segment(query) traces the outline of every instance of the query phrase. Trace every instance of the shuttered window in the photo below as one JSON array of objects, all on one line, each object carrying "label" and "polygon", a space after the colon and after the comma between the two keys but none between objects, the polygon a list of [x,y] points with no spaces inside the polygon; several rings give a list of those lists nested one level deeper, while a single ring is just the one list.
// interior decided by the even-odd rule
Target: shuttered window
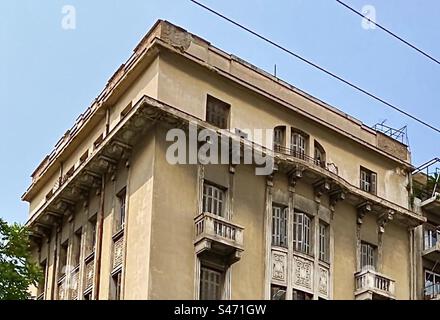
[{"label": "shuttered window", "polygon": [[219,271],[209,268],[201,266],[200,283],[200,300],[220,300],[221,298],[222,291],[223,273]]},{"label": "shuttered window", "polygon": [[306,139],[304,135],[296,132],[292,132],[291,139],[291,151],[293,156],[303,159],[305,159],[306,151]]},{"label": "shuttered window", "polygon": [[284,207],[277,206],[273,206],[272,211],[272,245],[277,246],[287,247],[287,218],[288,208]]},{"label": "shuttered window", "polygon": [[362,167],[361,166],[360,173],[360,188],[365,191],[374,194],[378,193],[377,192],[377,174],[369,170]]},{"label": "shuttered window", "polygon": [[294,228],[293,232],[294,244],[294,250],[308,254],[310,254],[310,240],[311,238],[310,233],[311,219],[304,213],[298,212],[294,212]]},{"label": "shuttered window", "polygon": [[323,222],[320,222],[319,227],[319,259],[322,261],[328,262],[329,260],[329,238],[330,240],[329,233],[329,226]]},{"label": "shuttered window", "polygon": [[361,245],[361,268],[364,269],[373,269],[373,271],[376,267],[376,247],[368,243],[362,242]]},{"label": "shuttered window", "polygon": [[274,130],[273,137],[274,151],[279,151],[277,152],[283,151],[283,148],[285,148],[284,141],[284,139],[285,127],[276,127]]},{"label": "shuttered window", "polygon": [[208,212],[220,216],[224,217],[224,210],[225,192],[221,189],[217,187],[208,184],[204,184],[203,193],[203,212]]}]

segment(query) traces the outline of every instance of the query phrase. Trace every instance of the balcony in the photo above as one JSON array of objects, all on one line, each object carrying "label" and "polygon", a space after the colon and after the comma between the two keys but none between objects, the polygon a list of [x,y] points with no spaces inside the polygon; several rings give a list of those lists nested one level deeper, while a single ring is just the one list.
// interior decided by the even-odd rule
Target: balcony
[{"label": "balcony", "polygon": [[216,215],[209,213],[203,213],[195,218],[195,241],[194,241],[196,253],[199,257],[216,258],[221,260],[229,265],[235,263],[241,258],[241,254],[243,250],[243,232],[244,228],[225,219]]},{"label": "balcony", "polygon": [[434,283],[436,284],[432,284],[426,287],[425,287],[423,296],[425,300],[440,300],[440,283]]},{"label": "balcony", "polygon": [[434,245],[429,247],[425,247],[424,252],[423,250],[422,255],[423,257],[432,261],[435,262],[440,260],[440,241],[437,241]]},{"label": "balcony", "polygon": [[395,281],[386,276],[372,270],[364,270],[355,274],[355,300],[395,300]]}]

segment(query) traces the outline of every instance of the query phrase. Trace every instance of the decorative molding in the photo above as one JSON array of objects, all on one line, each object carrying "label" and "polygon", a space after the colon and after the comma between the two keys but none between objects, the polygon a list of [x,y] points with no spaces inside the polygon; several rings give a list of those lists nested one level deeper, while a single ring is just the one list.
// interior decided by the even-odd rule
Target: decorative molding
[{"label": "decorative molding", "polygon": [[331,188],[331,184],[327,179],[323,179],[313,184],[314,193],[315,195],[315,201],[319,203],[320,203],[322,195],[323,195],[329,192]]},{"label": "decorative molding", "polygon": [[321,266],[319,266],[319,271],[318,278],[319,276],[318,287],[318,293],[327,297],[329,296],[329,286],[330,282],[329,275],[329,270]]},{"label": "decorative molding", "polygon": [[286,284],[287,282],[287,254],[284,252],[276,251],[272,251],[271,257],[272,275],[272,280],[276,282],[281,282],[279,283]]},{"label": "decorative molding", "polygon": [[314,269],[313,262],[299,257],[294,255],[293,260],[293,285],[304,288],[309,290],[313,290],[313,281]]}]

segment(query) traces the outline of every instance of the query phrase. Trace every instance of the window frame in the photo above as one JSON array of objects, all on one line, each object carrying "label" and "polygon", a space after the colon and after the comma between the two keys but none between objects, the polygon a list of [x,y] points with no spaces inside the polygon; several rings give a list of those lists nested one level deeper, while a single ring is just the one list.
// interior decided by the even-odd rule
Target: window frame
[{"label": "window frame", "polygon": [[307,153],[307,147],[308,135],[300,131],[292,129],[291,133],[291,137],[290,146],[291,153],[294,157],[299,158],[305,160]]},{"label": "window frame", "polygon": [[127,190],[125,185],[116,195],[118,205],[116,214],[115,233],[116,233],[124,229],[125,225],[126,212],[127,206]]},{"label": "window frame", "polygon": [[293,247],[294,251],[300,252],[308,255],[312,255],[312,244],[313,246],[312,238],[313,232],[312,228],[313,218],[307,214],[301,211],[294,210],[293,233]]},{"label": "window frame", "polygon": [[228,129],[230,126],[229,121],[230,123],[230,114],[231,106],[230,104],[215,97],[211,95],[207,94],[206,102],[205,115],[205,121],[212,125],[217,127],[221,129]]},{"label": "window frame", "polygon": [[318,252],[319,260],[328,263],[330,260],[330,225],[321,220],[320,219],[318,228],[319,230],[319,245]]},{"label": "window frame", "polygon": [[377,173],[370,170],[362,166],[360,168],[360,189],[366,192],[376,195],[377,193]]},{"label": "window frame", "polygon": [[[202,263],[200,266],[199,289],[199,300],[221,300],[223,296],[224,292],[225,272],[224,270],[221,270]],[[214,283],[208,278],[212,275],[218,276],[218,282]],[[212,292],[212,286],[214,284],[215,288],[214,287],[215,293]],[[207,271],[207,280],[204,276]],[[209,286],[206,289],[205,285]]]},{"label": "window frame", "polygon": [[[228,218],[227,215],[227,189],[217,185],[208,181],[204,181],[203,185],[202,204],[202,213],[210,213],[217,216],[224,218]],[[206,190],[211,190],[211,194],[207,194]],[[221,199],[217,198],[216,199],[216,195],[221,195]],[[217,208],[214,210],[213,208]]]},{"label": "window frame", "polygon": [[111,300],[121,300],[122,284],[122,269],[119,269],[111,274],[112,287],[111,294]]},{"label": "window frame", "polygon": [[272,206],[272,246],[276,246],[286,248],[288,247],[288,219],[289,207],[280,205],[274,204]]},{"label": "window frame", "polygon": [[360,250],[360,269],[363,270],[374,270],[374,272],[377,268],[377,246],[367,242],[363,241],[361,241]]}]

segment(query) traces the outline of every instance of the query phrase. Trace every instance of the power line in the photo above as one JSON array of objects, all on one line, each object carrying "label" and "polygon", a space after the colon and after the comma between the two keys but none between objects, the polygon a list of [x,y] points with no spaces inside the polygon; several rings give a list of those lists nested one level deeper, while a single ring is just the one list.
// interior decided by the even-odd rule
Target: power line
[{"label": "power line", "polygon": [[353,88],[358,91],[383,104],[406,116],[423,125],[439,133],[440,133],[440,129],[416,117],[396,106],[375,95],[364,89],[363,89],[356,85],[341,77],[314,63],[269,39],[260,34],[241,24],[212,9],[201,3],[195,0],[188,0],[204,9],[214,14],[223,19],[240,28],[260,39],[270,44],[296,58],[315,68]]},{"label": "power line", "polygon": [[370,23],[372,23],[390,35],[403,43],[416,51],[434,62],[440,65],[440,61],[435,58],[421,49],[412,44],[408,41],[399,36],[388,29],[379,24],[355,9],[351,7],[345,3],[339,0],[336,0],[337,2],[349,10],[365,19]]}]

